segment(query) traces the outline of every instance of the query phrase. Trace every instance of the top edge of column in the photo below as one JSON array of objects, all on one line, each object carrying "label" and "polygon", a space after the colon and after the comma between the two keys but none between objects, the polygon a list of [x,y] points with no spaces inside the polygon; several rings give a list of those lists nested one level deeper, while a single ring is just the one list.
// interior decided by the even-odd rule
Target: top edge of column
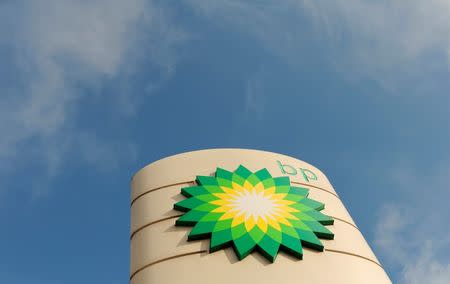
[{"label": "top edge of column", "polygon": [[[193,181],[195,177],[194,173],[200,175],[205,174],[204,166],[210,171],[216,168],[225,165],[227,170],[236,170],[229,165],[236,166],[240,164],[246,166],[250,165],[251,170],[258,170],[262,168],[268,168],[271,173],[275,176],[290,176],[292,181],[301,182],[309,185],[323,187],[335,192],[331,184],[323,172],[316,167],[302,160],[286,155],[263,150],[232,148],[216,148],[214,149],[205,149],[181,153],[160,159],[145,166],[136,172],[131,179],[131,183],[132,191],[136,191],[136,187],[163,186],[167,184],[150,184],[140,182],[137,180],[146,180],[157,171],[165,170],[164,172],[170,171],[170,167],[176,168],[185,165],[191,165],[197,163],[200,165],[199,170],[193,169],[191,174],[184,176],[188,179],[184,180],[180,177],[176,182],[184,182]],[[137,191],[142,192],[142,187]],[[177,172],[171,174],[177,175]]]},{"label": "top edge of column", "polygon": [[306,164],[315,169],[321,173],[325,175],[323,171],[309,163],[294,157],[285,154],[264,150],[244,148],[210,148],[206,149],[202,149],[183,152],[172,155],[159,159],[148,164],[136,171],[132,176],[132,180],[139,174],[150,167],[155,166],[165,161],[186,155],[188,155],[206,152],[238,152],[236,151],[248,152],[263,153],[276,155],[281,156],[298,161],[299,162]]}]

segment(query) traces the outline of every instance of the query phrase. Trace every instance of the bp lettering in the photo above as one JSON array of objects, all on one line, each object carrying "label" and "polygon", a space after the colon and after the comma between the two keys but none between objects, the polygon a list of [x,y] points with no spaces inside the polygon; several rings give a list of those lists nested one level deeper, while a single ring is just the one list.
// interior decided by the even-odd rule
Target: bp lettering
[{"label": "bp lettering", "polygon": [[301,175],[302,178],[307,182],[314,181],[318,178],[316,174],[312,171],[308,169],[302,168],[296,168],[292,166],[287,164],[283,164],[281,161],[277,161],[280,170],[283,174],[292,175]]}]

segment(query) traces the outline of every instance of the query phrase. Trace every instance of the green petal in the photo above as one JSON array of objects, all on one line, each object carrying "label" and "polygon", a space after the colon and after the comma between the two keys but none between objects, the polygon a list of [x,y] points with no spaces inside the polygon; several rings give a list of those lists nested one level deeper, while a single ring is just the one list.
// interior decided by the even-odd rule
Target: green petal
[{"label": "green petal", "polygon": [[224,192],[221,185],[204,185],[203,187],[211,194],[218,193],[222,193]]},{"label": "green petal", "polygon": [[274,182],[275,182],[276,186],[286,186],[290,187],[290,181],[289,177],[275,177],[277,178],[273,178]]},{"label": "green petal", "polygon": [[231,180],[232,178],[233,173],[221,168],[217,168],[215,174],[216,178],[220,178],[224,180]]},{"label": "green petal", "polygon": [[196,181],[199,185],[207,186],[208,185],[218,185],[217,180],[215,177],[209,176],[197,176]]},{"label": "green petal", "polygon": [[323,245],[317,237],[313,232],[299,229],[297,229],[297,231],[301,239],[301,242],[303,246],[314,249],[319,251],[323,251],[324,247]]},{"label": "green petal", "polygon": [[205,203],[204,202],[200,200],[193,197],[177,202],[178,203],[174,204],[174,209],[181,211],[188,211],[195,208],[196,207],[201,205]]},{"label": "green petal", "polygon": [[271,238],[279,243],[281,242],[281,238],[282,234],[281,232],[275,229],[270,226],[268,226],[267,232],[266,234],[271,237]]},{"label": "green petal", "polygon": [[281,244],[283,249],[293,255],[299,259],[302,259],[303,254],[302,249],[301,241],[299,239],[286,234],[283,234],[282,239],[282,244]]},{"label": "green petal", "polygon": [[296,230],[300,229],[302,230],[311,231],[311,230],[302,220],[298,219],[297,220],[293,219],[289,219],[289,221]]},{"label": "green petal", "polygon": [[234,179],[236,175],[241,177],[241,178],[245,180],[254,173],[252,173],[252,172],[245,167],[241,165],[240,165],[234,173],[233,177]]},{"label": "green petal", "polygon": [[215,231],[215,227],[213,232],[212,232],[210,244],[210,252],[213,252],[223,248],[229,245],[231,242],[233,238],[232,237],[231,230],[228,229],[219,231]]},{"label": "green petal", "polygon": [[237,239],[246,234],[247,234],[247,231],[245,227],[244,223],[242,223],[236,226],[231,228],[233,239]]},{"label": "green petal", "polygon": [[334,238],[334,234],[329,230],[323,226],[323,225],[318,222],[314,221],[306,221],[304,222],[318,237],[326,239],[332,239]]},{"label": "green petal", "polygon": [[190,187],[186,187],[181,189],[181,193],[185,196],[188,197],[192,197],[198,195],[207,194],[211,193],[202,186],[192,186]]},{"label": "green petal", "polygon": [[195,196],[194,198],[198,199],[206,203],[216,200],[220,199],[219,198],[212,194],[208,193],[209,194],[204,194]]},{"label": "green petal", "polygon": [[319,211],[324,209],[324,204],[320,202],[307,198],[304,198],[299,202],[311,208]]},{"label": "green petal", "polygon": [[176,221],[176,225],[179,226],[193,226],[202,218],[208,213],[194,210],[191,210],[183,215]]},{"label": "green petal", "polygon": [[290,181],[289,177],[278,177],[273,179],[276,187],[275,191],[278,193],[288,193],[290,190]]},{"label": "green petal", "polygon": [[[220,206],[208,203],[204,203],[194,208],[195,210],[199,211],[210,212],[219,207]],[[223,215],[223,214],[224,213],[220,214]]]},{"label": "green petal", "polygon": [[272,177],[268,170],[264,168],[260,170],[255,173],[255,174],[258,178],[260,181],[264,181],[267,180],[272,179]]},{"label": "green petal", "polygon": [[292,194],[289,192],[284,199],[296,202],[298,202],[303,199],[305,198],[305,196],[294,194]]},{"label": "green petal", "polygon": [[309,215],[311,216],[317,221],[323,225],[332,225],[334,222],[333,218],[324,214],[320,212],[315,210],[310,210],[312,211],[305,211],[304,213]]},{"label": "green petal", "polygon": [[247,234],[243,234],[240,238],[236,239],[234,239],[233,244],[234,242],[234,247],[238,256],[239,260],[241,260],[247,256],[253,250],[256,245],[255,241]]},{"label": "green petal", "polygon": [[275,259],[278,253],[280,245],[280,242],[276,241],[267,235],[258,243],[258,247],[261,249],[260,251],[269,261],[274,262]]},{"label": "green petal", "polygon": [[264,232],[263,232],[258,228],[260,227],[254,226],[250,232],[249,233],[249,234],[255,242],[256,243],[257,243],[265,236]]},{"label": "green petal", "polygon": [[251,174],[247,179],[247,181],[251,183],[254,187],[255,186],[261,182],[261,181],[255,174]]},{"label": "green petal", "polygon": [[291,186],[290,189],[289,194],[293,194],[298,195],[305,197],[307,197],[309,194],[309,189],[301,187],[297,187]]},{"label": "green petal", "polygon": [[298,239],[299,237],[299,236],[295,228],[293,227],[282,224],[279,225],[281,226],[283,235],[286,234],[294,238]]},{"label": "green petal", "polygon": [[261,182],[263,183],[265,189],[270,188],[275,186],[275,183],[273,179],[267,179]]},{"label": "green petal", "polygon": [[299,211],[301,212],[292,212],[291,214],[303,221],[316,221],[313,217],[309,215],[304,213],[305,212]]},{"label": "green petal", "polygon": [[303,198],[301,199],[294,204],[290,205],[290,207],[291,207],[300,211],[300,212],[304,212],[314,210],[314,209],[306,205],[301,202],[300,201],[306,198]]},{"label": "green petal", "polygon": [[215,222],[200,222],[196,224],[191,231],[188,236],[188,240],[194,240],[201,239],[209,237],[209,236],[213,230],[214,226],[215,226]]},{"label": "green petal", "polygon": [[231,231],[231,224],[233,219],[231,218],[229,219],[221,220],[217,221],[216,226],[215,224],[214,232],[219,231],[225,230],[226,229]]},{"label": "green petal", "polygon": [[233,173],[232,182],[235,183],[236,183],[242,186],[242,184],[243,186],[246,180],[240,176],[235,173]]},{"label": "green petal", "polygon": [[220,187],[223,187],[232,188],[232,182],[231,178],[230,180],[219,178],[217,178],[217,181]]},{"label": "green petal", "polygon": [[214,222],[216,224],[218,220],[223,214],[223,213],[208,212],[207,214],[202,217],[199,221],[200,222]]}]

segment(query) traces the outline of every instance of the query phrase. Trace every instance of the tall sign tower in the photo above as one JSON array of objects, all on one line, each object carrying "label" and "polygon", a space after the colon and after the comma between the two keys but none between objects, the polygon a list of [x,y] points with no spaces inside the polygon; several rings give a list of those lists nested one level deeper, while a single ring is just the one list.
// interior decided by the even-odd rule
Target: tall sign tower
[{"label": "tall sign tower", "polygon": [[150,164],[136,173],[131,182],[131,255],[130,284],[167,283],[199,284],[288,283],[377,283],[392,283],[327,178],[320,170],[305,162],[288,156],[264,151],[237,149],[214,149],[190,152],[169,157]]}]

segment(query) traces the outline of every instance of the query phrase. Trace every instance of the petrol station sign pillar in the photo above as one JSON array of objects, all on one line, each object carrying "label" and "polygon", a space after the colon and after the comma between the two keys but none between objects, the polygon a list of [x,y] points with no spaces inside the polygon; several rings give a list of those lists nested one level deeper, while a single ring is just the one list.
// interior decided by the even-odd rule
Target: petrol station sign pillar
[{"label": "petrol station sign pillar", "polygon": [[392,283],[326,176],[317,168],[303,161],[284,155],[265,151],[241,149],[212,149],[185,153],[165,158],[143,168],[133,176],[131,184],[130,284],[171,283],[195,284],[294,283],[372,283],[377,284]]}]

